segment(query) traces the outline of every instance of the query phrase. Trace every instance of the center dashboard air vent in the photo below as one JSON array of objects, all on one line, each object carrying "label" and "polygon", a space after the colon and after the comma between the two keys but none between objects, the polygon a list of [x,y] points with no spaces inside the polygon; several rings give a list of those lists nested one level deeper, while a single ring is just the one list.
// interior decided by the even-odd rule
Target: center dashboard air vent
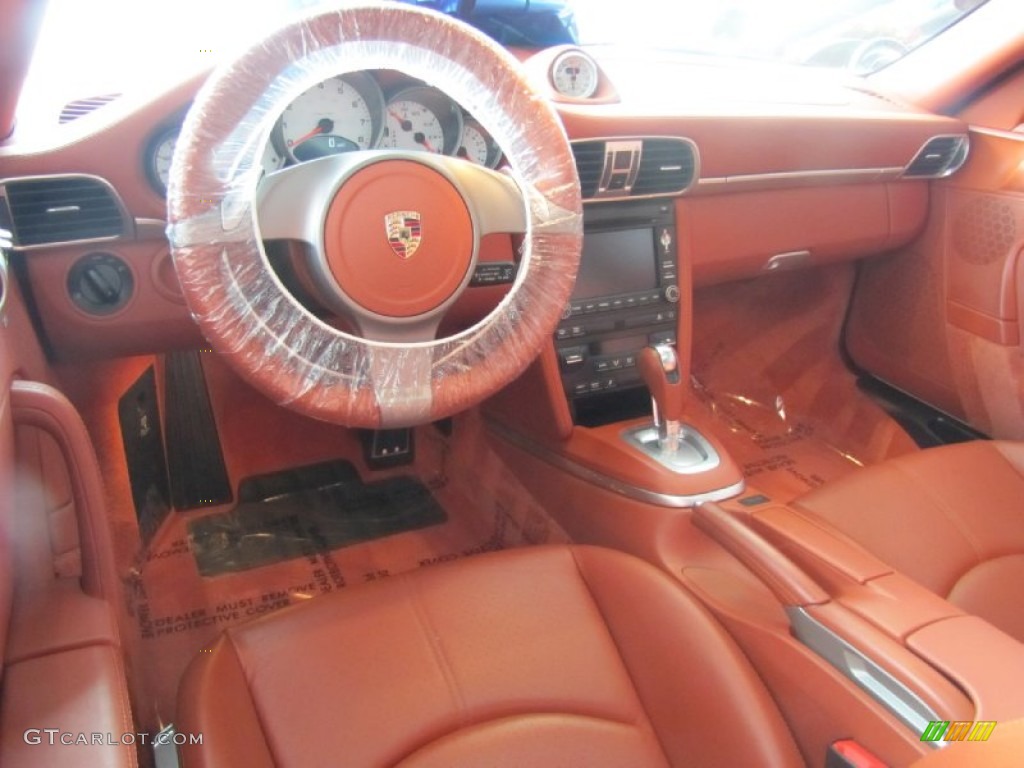
[{"label": "center dashboard air vent", "polygon": [[70,175],[9,180],[3,183],[1,194],[7,199],[16,248],[119,237],[125,234],[126,220],[123,207],[110,185],[98,177],[79,175]]},{"label": "center dashboard air vent", "polygon": [[584,199],[589,199],[595,196],[603,173],[605,160],[605,142],[600,141],[573,142],[572,149],[581,187],[581,194]]},{"label": "center dashboard air vent", "polygon": [[658,137],[654,138],[603,139],[572,142],[572,146],[584,200],[608,200],[676,195],[686,191],[697,180],[698,156],[696,146],[688,139]]}]

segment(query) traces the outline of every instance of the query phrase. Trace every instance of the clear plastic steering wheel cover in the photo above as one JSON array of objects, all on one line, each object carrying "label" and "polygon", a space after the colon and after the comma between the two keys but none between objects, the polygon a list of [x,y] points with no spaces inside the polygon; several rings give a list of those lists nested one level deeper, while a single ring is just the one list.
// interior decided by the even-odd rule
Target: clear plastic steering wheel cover
[{"label": "clear plastic steering wheel cover", "polygon": [[[579,260],[582,232],[580,192],[571,150],[556,112],[530,85],[513,57],[479,32],[441,14],[405,6],[349,7],[296,21],[213,73],[200,91],[185,122],[172,165],[168,193],[168,230],[175,267],[190,309],[213,347],[244,377],[278,403],[323,420],[358,427],[406,426],[449,416],[482,400],[521,373],[548,339],[571,292]],[[507,298],[479,324],[456,336],[420,343],[383,343],[358,338],[319,321],[289,294],[272,271],[258,233],[255,203],[263,150],[276,119],[295,96],[321,81],[350,71],[393,69],[442,89],[468,110],[499,143],[509,161],[526,204],[527,228],[518,276]]]}]

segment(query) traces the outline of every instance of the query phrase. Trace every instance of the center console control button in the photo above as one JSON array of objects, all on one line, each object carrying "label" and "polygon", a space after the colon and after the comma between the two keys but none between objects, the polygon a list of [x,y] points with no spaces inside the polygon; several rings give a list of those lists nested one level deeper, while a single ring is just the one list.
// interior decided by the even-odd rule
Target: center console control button
[{"label": "center console control button", "polygon": [[586,362],[588,350],[586,346],[565,347],[559,351],[560,362],[564,370],[573,370],[579,368]]},{"label": "center console control button", "polygon": [[594,370],[601,372],[631,368],[636,366],[636,354],[630,354],[628,355],[604,356],[593,359]]}]

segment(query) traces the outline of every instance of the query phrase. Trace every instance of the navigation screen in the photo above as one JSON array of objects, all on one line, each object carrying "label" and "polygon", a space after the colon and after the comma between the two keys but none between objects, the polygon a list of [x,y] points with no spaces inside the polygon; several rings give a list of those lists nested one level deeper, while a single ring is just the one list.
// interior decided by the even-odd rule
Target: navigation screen
[{"label": "navigation screen", "polygon": [[582,299],[657,289],[656,258],[653,229],[632,229],[626,230],[585,233],[582,256],[573,298]]}]

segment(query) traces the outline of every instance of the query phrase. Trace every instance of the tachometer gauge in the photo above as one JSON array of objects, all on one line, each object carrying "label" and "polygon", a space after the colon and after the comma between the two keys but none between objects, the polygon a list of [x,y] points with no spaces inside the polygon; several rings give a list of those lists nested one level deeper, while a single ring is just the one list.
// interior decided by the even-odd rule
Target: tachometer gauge
[{"label": "tachometer gauge", "polygon": [[474,118],[465,118],[461,138],[455,155],[492,169],[497,166],[502,154],[501,150],[482,126]]},{"label": "tachometer gauge", "polygon": [[450,155],[455,152],[462,133],[462,110],[448,97],[436,89],[426,86],[413,86],[397,93],[387,101],[385,127],[379,146],[384,149],[418,150]]},{"label": "tachometer gauge", "polygon": [[558,93],[572,98],[586,99],[592,96],[596,92],[599,82],[599,72],[597,64],[590,56],[579,50],[569,50],[559,55],[552,64],[551,75],[552,84]]},{"label": "tachometer gauge", "polygon": [[326,80],[303,92],[285,109],[278,122],[277,133],[280,146],[293,161],[300,162],[334,154],[373,147],[378,140],[382,123],[380,116],[383,106],[383,97],[375,81],[364,73],[352,73]]}]

